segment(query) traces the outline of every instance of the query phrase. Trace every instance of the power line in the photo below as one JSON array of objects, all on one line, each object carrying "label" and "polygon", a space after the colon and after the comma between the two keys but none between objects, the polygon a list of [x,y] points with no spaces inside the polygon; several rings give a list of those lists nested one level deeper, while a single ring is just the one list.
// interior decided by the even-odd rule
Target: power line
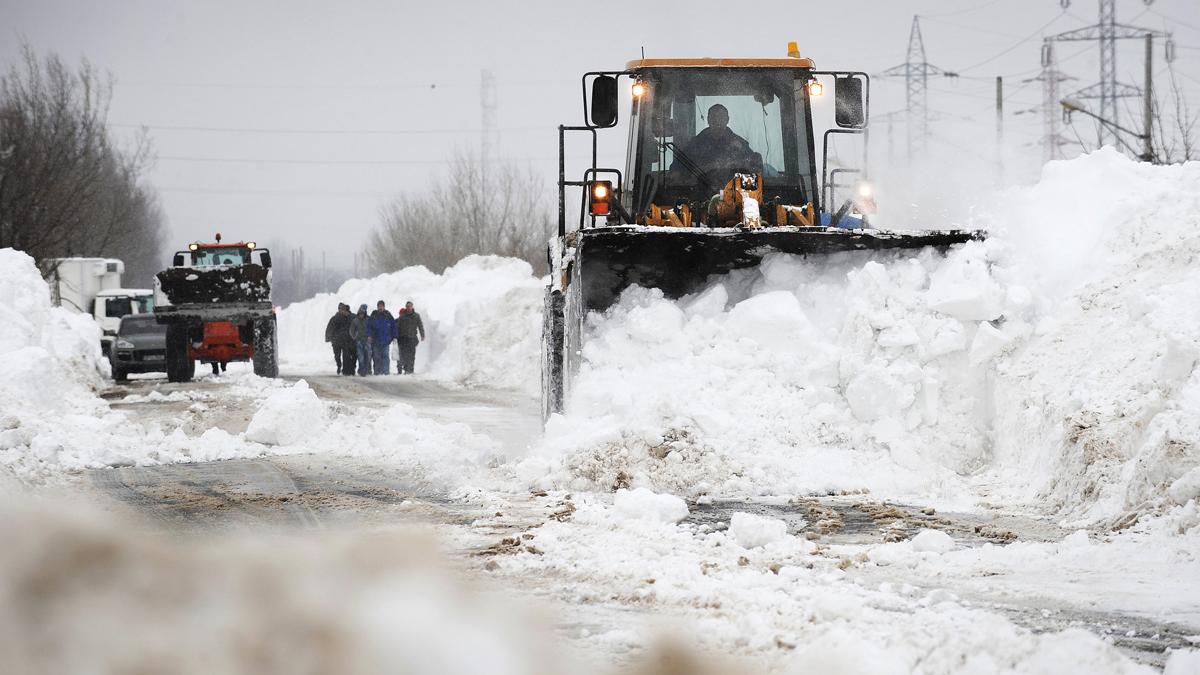
[{"label": "power line", "polygon": [[395,193],[384,191],[336,191],[302,190],[245,189],[204,188],[168,186],[164,187],[155,186],[155,190],[159,192],[187,193],[192,194],[250,196],[304,196],[327,197],[385,197]]},{"label": "power line", "polygon": [[[385,130],[377,129],[355,130],[327,129],[286,129],[196,126],[117,123],[109,123],[108,126],[118,128],[143,128],[164,131],[264,134],[297,135],[419,135],[480,133],[480,128]],[[514,127],[502,129],[507,132],[553,131],[553,127]]]},{"label": "power line", "polygon": [[1006,49],[984,60],[960,70],[960,72],[965,72],[976,68],[991,62],[1013,51],[1022,45],[1040,35],[1044,30],[1064,16],[1067,12],[1063,11],[1031,33]]},{"label": "power line", "polygon": [[[454,84],[441,84],[434,82],[414,83],[367,83],[363,84],[341,83],[282,83],[276,82],[260,83],[214,82],[210,83],[198,82],[128,82],[116,81],[113,86],[121,87],[164,88],[231,89],[308,89],[419,90],[435,91],[439,89],[454,88],[463,88],[468,85]],[[544,87],[564,84],[563,80],[517,80],[501,83],[506,87]]]},{"label": "power line", "polygon": [[[170,161],[214,163],[255,164],[267,163],[278,164],[313,165],[440,165],[451,164],[454,160],[328,160],[273,158],[228,158],[206,157],[168,156],[160,156],[155,159],[162,161]],[[511,158],[514,162],[539,161],[557,161],[558,157],[531,157],[527,158]]]},{"label": "power line", "polygon": [[1193,30],[1200,31],[1200,26],[1172,17],[1153,9],[1148,8],[1147,11],[1156,15],[1164,19],[1181,25],[1189,28]]},{"label": "power line", "polygon": [[959,15],[974,12],[999,3],[1002,0],[989,0],[981,4],[971,7],[951,11],[932,14],[924,14],[918,15],[924,18],[933,18]]}]

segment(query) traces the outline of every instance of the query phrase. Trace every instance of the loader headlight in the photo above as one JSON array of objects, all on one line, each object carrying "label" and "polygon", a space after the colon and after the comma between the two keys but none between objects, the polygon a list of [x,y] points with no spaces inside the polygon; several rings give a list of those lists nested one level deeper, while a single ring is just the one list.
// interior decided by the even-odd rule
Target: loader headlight
[{"label": "loader headlight", "polygon": [[860,183],[857,188],[857,195],[861,198],[869,198],[873,196],[873,189],[870,184],[866,183]]},{"label": "loader headlight", "polygon": [[198,250],[200,244],[196,243],[192,243],[188,245],[189,252],[190,251],[194,251]]},{"label": "loader headlight", "polygon": [[808,92],[810,97],[821,97],[825,91],[822,83],[816,79],[808,80],[807,86]]},{"label": "loader headlight", "polygon": [[256,242],[252,241],[246,243],[247,248],[251,250],[255,249],[256,247]]},{"label": "loader headlight", "polygon": [[632,86],[631,91],[634,98],[642,98],[648,91],[648,87],[644,83],[640,81],[636,81]]}]

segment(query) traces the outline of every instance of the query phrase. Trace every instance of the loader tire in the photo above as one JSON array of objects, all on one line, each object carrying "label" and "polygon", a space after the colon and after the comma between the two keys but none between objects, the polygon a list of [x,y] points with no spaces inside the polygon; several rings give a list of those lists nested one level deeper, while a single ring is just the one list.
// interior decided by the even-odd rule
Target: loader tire
[{"label": "loader tire", "polygon": [[254,345],[253,366],[254,372],[257,376],[274,378],[278,377],[277,345],[277,332],[276,321],[274,317],[259,319],[254,321]]},{"label": "loader tire", "polygon": [[564,313],[565,303],[562,292],[547,287],[545,295],[543,317],[541,365],[542,369],[542,414],[543,422],[547,421],[551,415],[563,411],[565,389],[564,385],[565,319]]},{"label": "loader tire", "polygon": [[189,382],[194,372],[194,363],[188,356],[188,333],[186,325],[172,323],[167,325],[166,344],[166,365],[168,382]]}]

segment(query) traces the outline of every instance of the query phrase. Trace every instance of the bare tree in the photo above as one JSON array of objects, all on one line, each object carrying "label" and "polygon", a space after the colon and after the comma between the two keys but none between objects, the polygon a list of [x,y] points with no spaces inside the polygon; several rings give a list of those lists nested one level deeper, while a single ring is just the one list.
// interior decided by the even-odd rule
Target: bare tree
[{"label": "bare tree", "polygon": [[1170,92],[1167,97],[1171,115],[1170,119],[1165,119],[1162,109],[1156,104],[1153,109],[1152,125],[1156,136],[1155,151],[1160,162],[1167,163],[1177,163],[1191,160],[1200,157],[1196,129],[1200,114],[1192,110],[1178,83],[1173,67],[1169,70],[1170,80]]},{"label": "bare tree", "polygon": [[149,283],[149,274],[161,265],[163,215],[154,192],[139,181],[150,158],[150,147],[144,132],[129,151],[122,151],[111,141],[106,122],[112,84],[84,60],[74,72],[53,54],[41,60],[28,44],[22,46],[21,61],[0,78],[0,185],[0,246],[20,249],[39,259],[74,256],[109,256],[124,259],[128,276],[133,283]]},{"label": "bare tree", "polygon": [[370,235],[366,254],[374,272],[393,271],[410,265],[423,265],[438,273],[469,254],[491,254],[521,258],[536,266],[542,262],[552,223],[549,211],[545,207],[543,179],[527,168],[522,169],[512,162],[501,161],[485,166],[477,152],[460,151],[455,154],[445,176],[437,178],[426,194],[400,195],[380,209],[381,224]]}]

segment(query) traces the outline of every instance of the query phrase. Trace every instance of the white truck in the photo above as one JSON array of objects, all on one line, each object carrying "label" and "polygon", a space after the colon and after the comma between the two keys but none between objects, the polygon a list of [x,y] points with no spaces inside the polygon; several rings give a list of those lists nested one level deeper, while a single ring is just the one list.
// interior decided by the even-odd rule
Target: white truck
[{"label": "white truck", "polygon": [[121,279],[124,272],[124,264],[121,260],[106,258],[56,258],[43,261],[42,268],[52,292],[52,299],[55,304],[77,310],[92,315],[103,330],[102,347],[104,355],[108,356],[122,316],[153,312],[154,302],[152,289],[121,288]]}]

